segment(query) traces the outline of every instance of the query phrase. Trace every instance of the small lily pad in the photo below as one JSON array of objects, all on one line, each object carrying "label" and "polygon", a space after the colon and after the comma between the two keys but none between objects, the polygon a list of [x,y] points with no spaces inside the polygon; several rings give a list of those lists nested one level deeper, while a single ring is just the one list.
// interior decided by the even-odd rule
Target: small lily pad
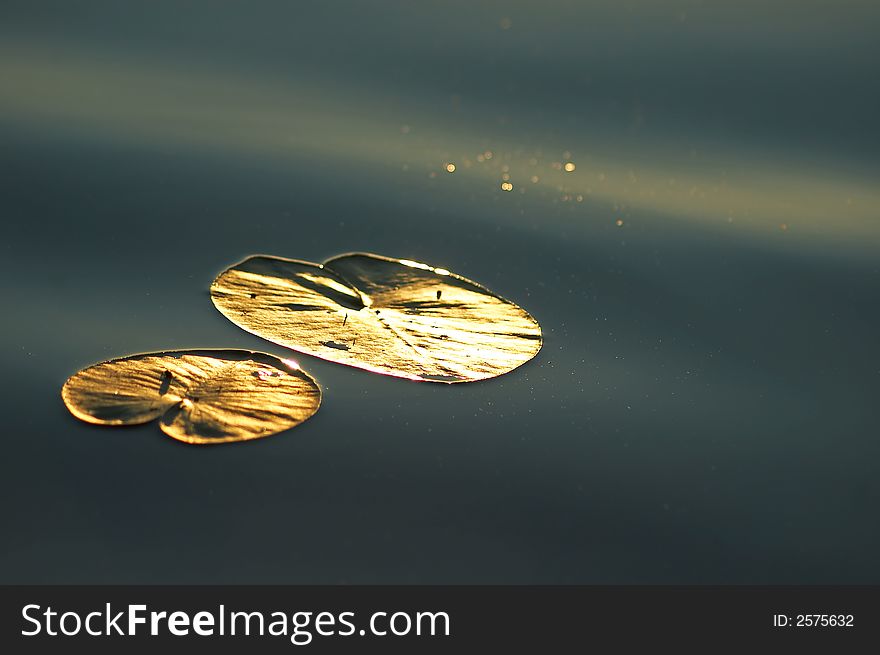
[{"label": "small lily pad", "polygon": [[263,255],[251,256],[220,274],[211,285],[211,298],[218,310],[239,327],[270,341],[321,358],[383,374],[415,380],[452,383],[482,380],[504,374],[533,358],[542,346],[542,331],[536,320],[525,310],[475,282],[442,269],[417,262],[362,253],[338,256],[321,264]]},{"label": "small lily pad", "polygon": [[66,381],[62,389],[62,398],[73,415],[87,422],[105,425],[137,425],[158,419],[162,431],[173,438],[192,444],[210,444],[249,440],[268,436],[296,426],[312,416],[320,406],[321,391],[317,383],[294,362],[262,353],[238,350],[198,350],[194,351],[172,351],[134,355],[102,362],[81,370]]}]

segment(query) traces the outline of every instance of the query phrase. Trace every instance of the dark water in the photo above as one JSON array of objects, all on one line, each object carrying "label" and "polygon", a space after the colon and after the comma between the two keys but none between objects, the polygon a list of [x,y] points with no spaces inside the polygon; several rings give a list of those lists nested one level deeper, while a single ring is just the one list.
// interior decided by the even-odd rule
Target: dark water
[{"label": "dark water", "polygon": [[[880,390],[880,192],[877,188],[880,49],[874,31],[879,12],[868,3],[566,3],[311,3],[48,3],[4,2],[0,15],[0,190],[3,320],[2,582],[240,582],[781,583],[880,582],[877,397]],[[89,363],[128,353],[183,347],[240,347],[287,353],[236,328],[213,309],[206,290],[217,271],[255,251],[315,261],[350,250],[372,251],[448,267],[525,306],[543,325],[547,342],[535,361],[497,381],[452,387],[409,383],[298,356],[326,390],[320,414],[296,430],[261,442],[213,448],[183,447],[150,426],[120,430],[92,428],[69,417],[58,394],[65,377]]]}]

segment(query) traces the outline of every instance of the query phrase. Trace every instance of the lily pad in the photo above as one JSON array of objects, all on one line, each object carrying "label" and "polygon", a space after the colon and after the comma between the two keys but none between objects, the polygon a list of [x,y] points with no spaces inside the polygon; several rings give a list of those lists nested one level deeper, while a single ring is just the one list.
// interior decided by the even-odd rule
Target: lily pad
[{"label": "lily pad", "polygon": [[211,298],[218,310],[239,327],[270,341],[310,355],[380,373],[414,380],[453,383],[482,380],[504,374],[533,358],[541,348],[542,334],[538,322],[525,310],[475,282],[443,269],[408,260],[394,259],[373,254],[359,253],[337,256],[321,264],[263,255],[251,256],[220,274],[211,285]]},{"label": "lily pad", "polygon": [[69,410],[78,418],[91,423],[107,425],[137,425],[158,419],[162,431],[173,438],[192,444],[210,444],[249,440],[268,436],[296,426],[312,416],[320,406],[321,391],[317,383],[294,362],[262,353],[238,350],[199,350],[195,351],[172,351],[134,355],[102,362],[81,370],[67,380],[62,389],[62,397]]}]

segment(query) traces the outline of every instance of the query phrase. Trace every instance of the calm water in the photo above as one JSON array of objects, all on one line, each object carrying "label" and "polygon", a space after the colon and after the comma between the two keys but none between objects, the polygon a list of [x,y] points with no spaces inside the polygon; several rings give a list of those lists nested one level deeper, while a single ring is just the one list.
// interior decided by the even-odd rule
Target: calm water
[{"label": "calm water", "polygon": [[[1,582],[228,582],[779,583],[880,582],[877,397],[880,386],[879,44],[872,30],[880,12],[865,3],[673,3],[539,3],[386,3],[382,5],[153,2],[134,9],[115,3],[4,3],[0,15],[0,180],[4,365]],[[544,326],[546,345],[534,362],[496,381],[450,387],[408,383],[298,356],[326,390],[320,414],[295,431],[256,443],[204,449],[176,444],[153,425],[121,430],[92,428],[69,417],[58,394],[65,377],[94,361],[134,352],[191,347],[238,347],[288,353],[233,326],[211,306],[206,288],[217,271],[255,251],[313,261],[355,249],[429,262],[477,280],[528,309]]]}]

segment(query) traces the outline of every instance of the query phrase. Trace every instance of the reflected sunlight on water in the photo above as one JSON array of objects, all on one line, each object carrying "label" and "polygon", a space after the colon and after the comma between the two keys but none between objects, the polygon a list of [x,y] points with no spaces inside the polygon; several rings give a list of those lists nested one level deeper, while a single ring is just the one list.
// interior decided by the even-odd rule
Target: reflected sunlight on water
[{"label": "reflected sunlight on water", "polygon": [[[493,128],[477,121],[451,120],[443,112],[423,112],[402,130],[399,119],[383,110],[381,92],[337,85],[331,91],[299,81],[238,76],[157,60],[154,65],[117,59],[112,62],[74,49],[62,52],[22,45],[6,45],[0,63],[0,105],[5,121],[62,135],[82,135],[143,148],[166,147],[182,152],[256,155],[278,160],[329,162],[341,168],[366,168],[377,188],[402,174],[401,168],[430,171],[456,172],[457,167],[443,158],[449,152],[465,164],[455,183],[510,191],[528,180],[540,194],[520,185],[519,203],[545,204],[589,198],[622,213],[643,210],[665,214],[671,221],[690,220],[737,238],[763,238],[783,223],[809,247],[827,247],[830,242],[874,252],[880,245],[880,190],[869,180],[769,149],[727,146],[675,155],[681,148],[672,141],[646,140],[634,147],[616,148],[613,140],[582,126],[565,137],[566,152],[552,153],[556,144],[526,131],[519,140],[493,134]],[[591,221],[595,213],[586,207],[579,214],[564,216],[563,221]],[[578,153],[578,162],[566,161],[572,152]],[[491,141],[491,151],[480,147]]]}]

